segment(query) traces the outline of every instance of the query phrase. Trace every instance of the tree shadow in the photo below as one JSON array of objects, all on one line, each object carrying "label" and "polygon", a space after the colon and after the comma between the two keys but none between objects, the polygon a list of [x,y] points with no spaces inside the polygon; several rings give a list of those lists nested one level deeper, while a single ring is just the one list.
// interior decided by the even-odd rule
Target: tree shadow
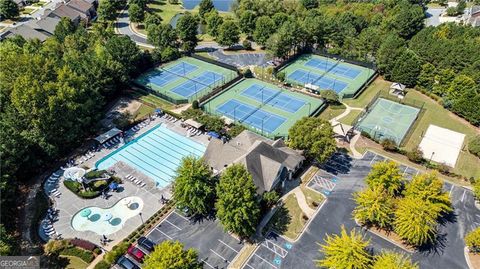
[{"label": "tree shadow", "polygon": [[57,269],[66,268],[69,264],[69,259],[65,257],[61,257],[57,255],[42,255],[40,261],[40,268],[46,268]]},{"label": "tree shadow", "polygon": [[447,244],[447,234],[445,233],[438,233],[436,237],[434,242],[420,246],[417,249],[422,255],[427,256],[433,254],[435,254],[442,255]]},{"label": "tree shadow", "polygon": [[290,224],[292,220],[288,210],[284,205],[279,206],[279,207],[274,215],[269,222],[267,226],[267,231],[272,230],[281,235],[285,233],[288,229],[288,227]]},{"label": "tree shadow", "polygon": [[451,213],[441,215],[437,221],[439,222],[437,223],[443,226],[447,225],[449,223],[453,223],[457,222],[457,215],[453,209]]}]

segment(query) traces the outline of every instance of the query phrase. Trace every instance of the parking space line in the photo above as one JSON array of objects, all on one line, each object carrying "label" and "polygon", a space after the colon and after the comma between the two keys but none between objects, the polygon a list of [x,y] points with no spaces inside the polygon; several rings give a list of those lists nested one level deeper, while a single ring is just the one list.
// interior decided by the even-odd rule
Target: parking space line
[{"label": "parking space line", "polygon": [[215,268],[215,267],[211,265],[204,259],[200,260],[203,262],[211,268]]},{"label": "parking space line", "polygon": [[247,266],[252,269],[256,269],[247,263],[244,265]]},{"label": "parking space line", "polygon": [[455,185],[452,185],[450,191],[449,192],[449,196],[451,196],[454,186]]},{"label": "parking space line", "polygon": [[212,249],[209,250],[219,257],[225,261],[228,262],[228,259],[225,258],[216,252]]},{"label": "parking space line", "polygon": [[233,251],[238,254],[238,251],[237,251],[233,248],[221,240],[219,238],[218,241]]},{"label": "parking space line", "polygon": [[164,232],[159,229],[158,230],[158,225],[155,229],[157,230],[171,240],[173,239],[173,238]]},{"label": "parking space line", "polygon": [[277,267],[271,263],[260,256],[258,254],[254,253],[254,255],[262,260],[274,268],[277,269]]},{"label": "parking space line", "polygon": [[[267,239],[265,242],[267,242],[262,244],[270,250],[276,254],[281,256],[283,259],[288,253],[289,252],[280,246],[274,243],[273,242],[273,241]],[[281,252],[277,252],[276,248],[275,247],[276,247],[280,248]],[[269,243],[273,245],[274,247],[272,248],[267,244],[266,243]]]},{"label": "parking space line", "polygon": [[376,158],[377,156],[378,155],[374,153],[374,156],[370,162],[370,166]]},{"label": "parking space line", "polygon": [[167,219],[163,220],[176,228],[180,231],[183,230],[171,222]]},{"label": "parking space line", "polygon": [[172,212],[181,218],[188,222],[189,222],[191,221],[187,218],[179,214],[174,211]]},{"label": "parking space line", "polygon": [[464,190],[461,200],[461,202],[463,202],[466,194],[466,190]]}]

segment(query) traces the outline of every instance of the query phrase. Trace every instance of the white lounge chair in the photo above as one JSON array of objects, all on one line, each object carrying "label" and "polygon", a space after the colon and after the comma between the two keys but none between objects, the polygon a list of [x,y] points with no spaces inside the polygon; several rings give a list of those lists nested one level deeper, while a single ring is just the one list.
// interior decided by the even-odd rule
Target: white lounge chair
[{"label": "white lounge chair", "polygon": [[141,182],[140,186],[143,187],[147,184],[145,182]]}]

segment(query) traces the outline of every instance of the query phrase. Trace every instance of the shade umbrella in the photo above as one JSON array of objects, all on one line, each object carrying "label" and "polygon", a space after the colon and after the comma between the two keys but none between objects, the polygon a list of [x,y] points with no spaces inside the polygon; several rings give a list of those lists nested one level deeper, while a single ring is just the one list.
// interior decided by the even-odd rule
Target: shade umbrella
[{"label": "shade umbrella", "polygon": [[209,135],[213,137],[218,139],[219,137],[220,139],[220,135],[218,133],[211,131],[209,131],[208,134]]},{"label": "shade umbrella", "polygon": [[103,213],[102,220],[107,221],[108,221],[112,218],[112,214],[108,212],[104,214]]},{"label": "shade umbrella", "polygon": [[80,214],[82,217],[88,217],[91,213],[91,209],[87,208],[86,208],[82,210]]},{"label": "shade umbrella", "polygon": [[109,188],[112,190],[116,190],[118,187],[118,183],[114,182],[113,182],[109,184]]}]

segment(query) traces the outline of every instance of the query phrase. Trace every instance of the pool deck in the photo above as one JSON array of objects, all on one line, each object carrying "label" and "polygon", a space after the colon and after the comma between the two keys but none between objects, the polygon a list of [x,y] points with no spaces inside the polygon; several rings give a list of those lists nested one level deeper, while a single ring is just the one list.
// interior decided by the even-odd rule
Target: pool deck
[{"label": "pool deck", "polygon": [[[50,196],[54,204],[55,209],[59,210],[58,220],[52,223],[56,232],[63,238],[81,238],[99,245],[101,236],[91,231],[77,231],[72,228],[71,223],[71,219],[77,212],[83,208],[93,206],[104,208],[112,207],[116,202],[125,197],[132,196],[137,196],[141,198],[146,206],[142,210],[142,214],[129,219],[125,223],[124,227],[116,233],[107,236],[110,241],[104,248],[108,250],[113,246],[122,240],[156,212],[162,208],[163,206],[160,200],[162,196],[167,199],[171,198],[171,184],[162,189],[156,188],[153,180],[133,168],[122,162],[118,162],[113,167],[116,176],[120,177],[123,181],[119,192],[109,192],[110,197],[106,199],[99,197],[92,199],[83,199],[79,197],[66,188],[62,182],[65,179],[61,176],[59,180],[53,184],[43,184],[44,192],[48,195],[53,189],[57,189],[61,193],[60,197]],[[180,120],[174,123],[163,118],[153,118],[147,126],[134,133],[126,133],[134,138],[141,135],[160,123],[164,126],[182,135],[186,135],[187,130],[181,126]],[[119,144],[111,149],[103,149],[99,152],[95,152],[95,156],[78,166],[91,168],[94,167],[96,162],[122,145],[123,144]],[[129,173],[146,183],[146,186],[141,187],[124,178]],[[189,138],[206,146],[209,144],[208,136],[204,135],[191,137]],[[49,240],[48,236],[44,233],[40,224],[39,231],[40,237],[46,241]],[[55,173],[62,175],[64,171],[60,169]],[[77,156],[76,163],[84,156]]]}]

